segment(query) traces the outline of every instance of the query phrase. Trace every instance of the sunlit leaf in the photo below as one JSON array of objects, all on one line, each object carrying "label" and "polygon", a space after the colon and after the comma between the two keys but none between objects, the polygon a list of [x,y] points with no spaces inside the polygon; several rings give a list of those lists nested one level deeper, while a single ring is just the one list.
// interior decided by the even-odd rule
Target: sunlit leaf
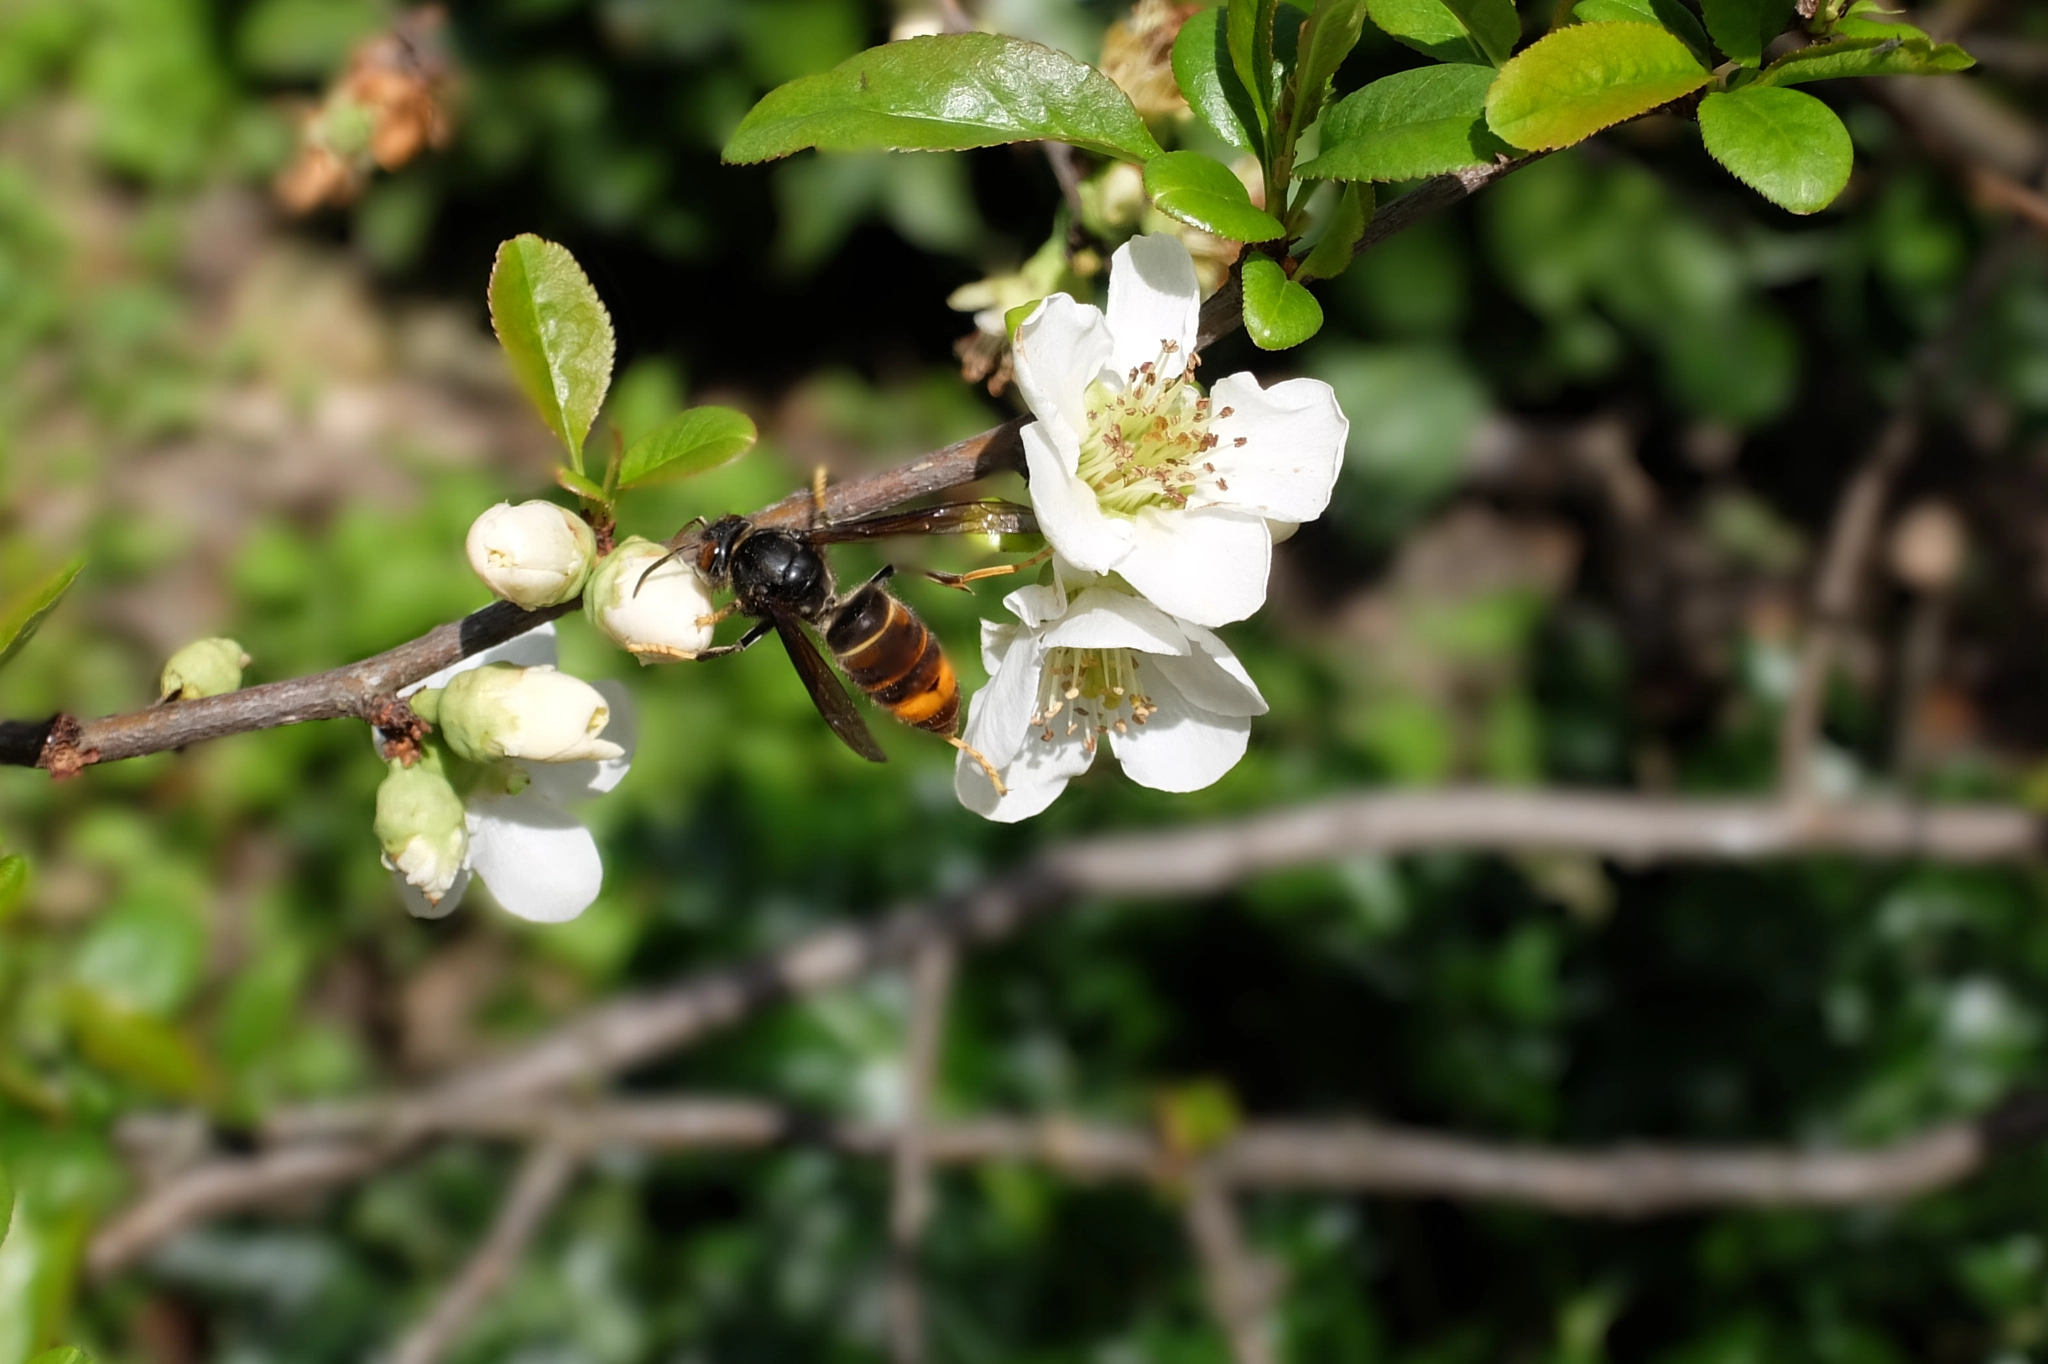
[{"label": "sunlit leaf", "polygon": [[492,322],[519,384],[580,470],[583,444],[609,387],[615,344],[610,316],[584,273],[567,248],[524,233],[500,246],[490,277],[488,293]]},{"label": "sunlit leaf", "polygon": [[73,1346],[62,1346],[40,1353],[29,1360],[27,1364],[92,1364],[92,1357],[81,1348]]},{"label": "sunlit leaf", "polygon": [[1267,241],[1280,237],[1285,229],[1277,219],[1255,207],[1245,186],[1229,168],[1197,152],[1181,151],[1162,154],[1145,167],[1144,186],[1159,211],[1219,236],[1243,242]]},{"label": "sunlit leaf", "polygon": [[1486,94],[1496,77],[1494,68],[1464,62],[1417,68],[1380,79],[1340,101],[1324,115],[1320,155],[1297,169],[1301,177],[1352,180],[1400,181],[1435,175],[1454,169],[1491,164],[1497,155],[1514,153],[1486,126]]},{"label": "sunlit leaf", "polygon": [[1649,111],[1702,87],[1710,78],[1681,41],[1663,28],[1633,22],[1574,25],[1554,32],[1508,61],[1487,94],[1486,113],[1492,131],[1514,146],[1534,151],[1571,145],[1609,126]]},{"label": "sunlit leaf", "polygon": [[752,448],[759,436],[754,422],[746,414],[727,407],[705,406],[685,410],[629,447],[620,471],[621,488],[687,478],[733,461]]},{"label": "sunlit leaf", "polygon": [[1486,47],[1443,0],[1368,0],[1368,12],[1375,25],[1390,36],[1438,61],[1472,63],[1492,63]]},{"label": "sunlit leaf", "polygon": [[1123,91],[1097,69],[1054,49],[1018,39],[978,32],[917,37],[861,52],[831,70],[792,81],[768,93],[751,109],[727,142],[722,157],[731,164],[769,160],[813,147],[823,150],[944,150],[1050,138],[1123,160],[1144,162],[1161,150]]},{"label": "sunlit leaf", "polygon": [[1355,248],[1371,218],[1374,206],[1374,195],[1370,184],[1354,184],[1345,186],[1322,236],[1303,260],[1296,276],[1297,281],[1335,278],[1347,269],[1355,257]]},{"label": "sunlit leaf", "polygon": [[12,598],[0,612],[0,666],[4,666],[32,638],[44,620],[57,605],[81,572],[85,562],[83,556],[74,556],[61,567],[28,590]]},{"label": "sunlit leaf", "polygon": [[1843,38],[1794,51],[1772,63],[1756,78],[1759,85],[1788,86],[1812,81],[1864,76],[1941,74],[1963,70],[1975,64],[1975,59],[1956,44],[1935,44],[1926,39],[1876,38]]},{"label": "sunlit leaf", "polygon": [[1709,153],[1739,179],[1779,206],[1799,215],[1817,212],[1833,201],[1847,184],[1852,169],[1853,149],[1849,133],[1835,113],[1819,100],[1800,91],[1754,85],[1731,92],[1709,94],[1701,103],[1697,116],[1702,136]]},{"label": "sunlit leaf", "polygon": [[1181,93],[1204,124],[1227,144],[1245,151],[1255,151],[1260,145],[1253,101],[1231,67],[1219,9],[1202,10],[1186,20],[1177,36],[1172,51],[1172,65]]},{"label": "sunlit leaf", "polygon": [[1745,67],[1760,67],[1766,47],[1792,22],[1794,0],[1702,0],[1702,10],[1706,26],[1721,51],[1730,59]]},{"label": "sunlit leaf", "polygon": [[1304,29],[1296,58],[1295,99],[1292,128],[1307,129],[1320,113],[1335,72],[1359,41],[1366,16],[1366,0],[1318,0]]},{"label": "sunlit leaf", "polygon": [[1242,269],[1242,304],[1246,329],[1256,346],[1268,350],[1286,349],[1304,343],[1320,330],[1323,320],[1322,309],[1314,297],[1303,285],[1288,278],[1280,264],[1265,256],[1251,256]]},{"label": "sunlit leaf", "polygon": [[1698,18],[1679,0],[1580,0],[1571,13],[1576,20],[1592,23],[1632,22],[1658,25],[1681,39],[1703,65],[1714,66],[1712,45]]}]

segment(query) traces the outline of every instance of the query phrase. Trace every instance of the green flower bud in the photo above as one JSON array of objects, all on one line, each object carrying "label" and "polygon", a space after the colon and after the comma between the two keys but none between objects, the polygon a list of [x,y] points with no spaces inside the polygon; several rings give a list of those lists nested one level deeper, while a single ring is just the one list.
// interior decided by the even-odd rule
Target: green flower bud
[{"label": "green flower bud", "polygon": [[551,763],[603,760],[623,756],[621,746],[598,738],[609,719],[609,706],[592,685],[544,666],[526,667],[497,663],[456,674],[442,690],[421,692],[411,699],[412,709],[434,726],[453,753],[471,762],[488,764],[504,758]]},{"label": "green flower bud", "polygon": [[252,659],[234,639],[215,637],[198,640],[179,649],[166,664],[161,675],[160,694],[163,699],[189,700],[235,692],[242,686],[242,672]]},{"label": "green flower bud", "polygon": [[403,874],[408,883],[418,888],[430,904],[438,903],[464,869],[469,841],[463,801],[436,765],[423,761],[410,768],[395,764],[377,791],[374,831],[383,849],[387,866]]}]

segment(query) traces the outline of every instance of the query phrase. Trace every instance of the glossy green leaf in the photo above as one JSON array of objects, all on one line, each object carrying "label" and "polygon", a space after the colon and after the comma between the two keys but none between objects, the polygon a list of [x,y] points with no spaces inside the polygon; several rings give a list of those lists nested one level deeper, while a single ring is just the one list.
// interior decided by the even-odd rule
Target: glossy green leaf
[{"label": "glossy green leaf", "polygon": [[500,245],[487,288],[492,321],[518,383],[568,452],[572,465],[580,471],[582,448],[609,386],[615,346],[610,316],[584,273],[567,248],[524,233]]},{"label": "glossy green leaf", "polygon": [[1242,268],[1242,302],[1246,331],[1258,348],[1275,351],[1299,345],[1314,336],[1323,325],[1322,309],[1314,297],[1302,284],[1288,278],[1280,264],[1265,256],[1251,256]]},{"label": "glossy green leaf", "polygon": [[83,1349],[73,1346],[62,1346],[40,1353],[29,1360],[27,1364],[92,1364],[92,1357]]},{"label": "glossy green leaf", "polygon": [[1303,260],[1295,276],[1298,282],[1334,278],[1343,273],[1354,260],[1356,246],[1370,221],[1374,208],[1374,195],[1371,185],[1354,183],[1344,187],[1321,237]]},{"label": "glossy green leaf", "polygon": [[64,995],[65,1012],[81,1053],[93,1066],[166,1096],[190,1100],[202,1099],[213,1088],[205,1060],[181,1032],[167,1022],[119,1007],[93,990],[72,986]]},{"label": "glossy green leaf", "polygon": [[1975,59],[1955,44],[1936,44],[1924,39],[1843,38],[1791,52],[1765,68],[1756,81],[1761,85],[1787,86],[1814,81],[1860,76],[1941,74],[1963,70],[1975,64]]},{"label": "glossy green leaf", "polygon": [[1442,0],[1368,0],[1368,12],[1375,25],[1398,41],[1439,61],[1468,63],[1492,61],[1483,44]]},{"label": "glossy green leaf", "polygon": [[1607,127],[1649,111],[1704,86],[1710,78],[1680,40],[1661,27],[1635,23],[1597,23],[1560,28],[1508,61],[1486,95],[1486,116],[1492,131],[1510,144],[1530,151],[1570,146]]},{"label": "glossy green leaf", "polygon": [[1460,168],[1490,164],[1497,155],[1514,153],[1489,130],[1486,120],[1486,94],[1498,74],[1488,65],[1449,63],[1413,69],[1380,79],[1340,101],[1323,118],[1320,155],[1297,169],[1302,178],[1319,179],[1397,181],[1420,178]]},{"label": "glossy green leaf", "polygon": [[1232,68],[1251,99],[1258,128],[1267,148],[1268,160],[1272,155],[1272,116],[1277,97],[1273,69],[1274,25],[1279,0],[1227,0],[1224,16],[1226,42]]},{"label": "glossy green leaf", "polygon": [[1933,40],[1925,30],[1900,21],[1901,10],[1889,8],[1872,0],[1856,0],[1839,19],[1829,26],[1828,33],[1838,37],[1914,40],[1931,44]]},{"label": "glossy green leaf", "polygon": [[685,410],[629,447],[620,471],[620,487],[625,488],[688,478],[731,462],[748,452],[759,438],[755,423],[743,412],[721,406],[704,406]]},{"label": "glossy green leaf", "polygon": [[1761,65],[1765,49],[1793,20],[1793,0],[1702,0],[1702,10],[1707,28],[1721,52],[1741,66],[1754,68]]},{"label": "glossy green leaf", "polygon": [[12,598],[0,612],[0,666],[4,666],[26,645],[72,585],[84,566],[84,557],[75,555],[61,567],[27,590]]},{"label": "glossy green leaf", "polygon": [[1593,23],[1630,22],[1658,25],[1678,37],[1704,66],[1715,65],[1712,44],[1698,17],[1679,0],[1580,0],[1571,13],[1576,20]]},{"label": "glossy green leaf", "polygon": [[1291,116],[1291,127],[1298,131],[1310,127],[1323,109],[1334,74],[1359,41],[1366,16],[1366,0],[1318,0],[1303,31],[1296,59],[1294,112]]},{"label": "glossy green leaf", "polygon": [[0,858],[0,924],[4,924],[21,906],[24,901],[29,881],[29,863],[23,855],[15,854]]},{"label": "glossy green leaf", "polygon": [[1521,22],[1512,0],[1443,0],[1446,6],[1492,64],[1499,66],[1508,60],[1521,37]]},{"label": "glossy green leaf", "polygon": [[1256,151],[1259,146],[1255,106],[1230,64],[1220,10],[1208,9],[1189,17],[1176,37],[1172,52],[1172,66],[1182,95],[1205,125],[1227,144],[1245,151]]},{"label": "glossy green leaf", "polygon": [[1019,39],[978,32],[917,37],[864,51],[828,71],[794,80],[769,92],[747,114],[724,147],[723,159],[732,164],[770,160],[812,147],[822,150],[947,150],[1050,138],[1121,160],[1144,162],[1161,150],[1124,93],[1108,76],[1063,52]]},{"label": "glossy green leaf", "polygon": [[1853,151],[1849,133],[1834,112],[1818,99],[1799,91],[1752,84],[1736,91],[1710,94],[1702,101],[1698,113],[1701,134],[1709,153],[1735,176],[1781,207],[1798,214],[1815,213],[1833,201],[1847,184],[1852,169]]},{"label": "glossy green leaf", "polygon": [[1145,189],[1160,212],[1219,236],[1245,242],[1269,241],[1281,236],[1285,230],[1279,220],[1255,207],[1245,186],[1228,167],[1197,152],[1179,151],[1162,154],[1147,165],[1144,176]]}]

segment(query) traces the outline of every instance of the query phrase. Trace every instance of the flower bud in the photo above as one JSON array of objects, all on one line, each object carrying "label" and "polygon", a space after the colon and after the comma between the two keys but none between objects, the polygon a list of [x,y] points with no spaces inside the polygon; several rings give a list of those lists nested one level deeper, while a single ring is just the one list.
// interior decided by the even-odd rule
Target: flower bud
[{"label": "flower bud", "polygon": [[395,764],[378,789],[373,829],[384,851],[386,864],[419,889],[429,904],[437,904],[462,872],[467,857],[469,842],[463,801],[447,780],[431,763],[422,762],[410,768]]},{"label": "flower bud", "polygon": [[621,746],[598,738],[609,720],[609,709],[601,694],[589,684],[545,666],[523,667],[510,664],[492,664],[456,674],[443,689],[424,691],[410,698],[413,710],[434,725],[451,750],[468,761],[486,763],[507,759],[552,763],[605,760],[623,755]]},{"label": "flower bud", "polygon": [[161,675],[160,694],[163,699],[189,700],[230,693],[241,688],[243,668],[250,664],[250,657],[234,639],[216,637],[199,640],[180,648],[166,664]]},{"label": "flower bud", "polygon": [[529,611],[573,600],[580,591],[597,552],[591,527],[573,512],[546,501],[533,500],[514,506],[502,503],[483,512],[467,534],[466,551],[475,573],[499,596]]},{"label": "flower bud", "polygon": [[710,617],[715,611],[708,588],[699,574],[682,559],[671,559],[649,574],[649,569],[667,555],[665,547],[637,536],[626,540],[600,562],[586,586],[583,605],[585,614],[598,629],[645,664],[659,661],[691,658],[709,645],[714,634]]}]

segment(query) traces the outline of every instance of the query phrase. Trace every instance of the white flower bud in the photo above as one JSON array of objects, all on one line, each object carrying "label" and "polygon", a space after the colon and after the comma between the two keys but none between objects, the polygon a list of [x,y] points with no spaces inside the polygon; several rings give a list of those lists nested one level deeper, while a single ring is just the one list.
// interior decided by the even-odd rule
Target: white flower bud
[{"label": "white flower bud", "polygon": [[573,512],[546,501],[534,500],[514,506],[502,503],[485,511],[473,524],[466,539],[466,552],[476,574],[499,596],[531,611],[573,600],[580,591],[596,555],[595,537],[589,525]]},{"label": "white flower bud", "polygon": [[584,613],[599,630],[644,663],[691,658],[712,643],[714,607],[708,587],[695,569],[681,559],[671,559],[649,574],[648,570],[668,553],[665,547],[639,537],[628,538],[600,562],[585,588]]},{"label": "white flower bud", "polygon": [[619,745],[598,738],[609,720],[609,709],[601,694],[587,683],[544,666],[524,667],[508,664],[493,664],[456,674],[443,689],[424,691],[411,698],[412,708],[436,728],[451,750],[468,761],[486,763],[507,759],[549,763],[596,761],[620,757],[624,751]]},{"label": "white flower bud", "polygon": [[457,880],[467,860],[469,841],[463,801],[443,775],[425,761],[408,768],[396,765],[378,789],[373,829],[384,851],[386,865],[404,876],[430,904],[436,904]]},{"label": "white flower bud", "polygon": [[188,700],[234,692],[241,687],[243,669],[252,661],[236,640],[225,638],[207,638],[188,644],[173,654],[161,673],[160,690],[162,698]]}]

